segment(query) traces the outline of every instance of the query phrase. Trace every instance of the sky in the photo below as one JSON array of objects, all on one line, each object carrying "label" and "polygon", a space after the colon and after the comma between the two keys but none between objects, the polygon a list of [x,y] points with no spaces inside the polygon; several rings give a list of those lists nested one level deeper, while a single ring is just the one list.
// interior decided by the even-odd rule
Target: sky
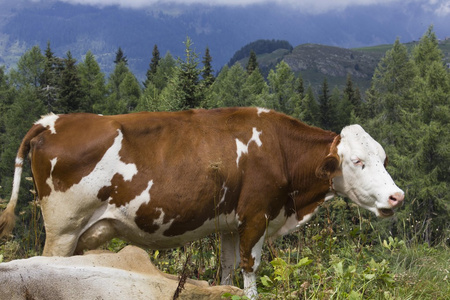
[{"label": "sky", "polygon": [[[78,4],[91,5],[103,7],[107,6],[116,5],[121,7],[137,9],[160,4],[202,4],[208,6],[240,6],[260,4],[277,4],[290,7],[303,13],[310,14],[320,14],[335,11],[344,10],[348,7],[365,6],[377,6],[382,5],[387,7],[394,4],[402,4],[406,10],[410,4],[420,5],[424,11],[431,12],[438,17],[450,17],[450,0],[57,0],[59,1],[74,4]],[[48,0],[31,0],[35,2],[50,1]]]}]

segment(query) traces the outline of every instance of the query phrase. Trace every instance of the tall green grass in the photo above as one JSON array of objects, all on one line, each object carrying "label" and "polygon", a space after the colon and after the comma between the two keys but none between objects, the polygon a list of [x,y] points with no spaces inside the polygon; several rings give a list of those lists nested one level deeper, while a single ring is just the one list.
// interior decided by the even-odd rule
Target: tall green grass
[{"label": "tall green grass", "polygon": [[[423,243],[410,234],[393,236],[390,231],[392,220],[376,221],[372,215],[361,210],[356,206],[342,199],[337,199],[323,205],[319,214],[303,227],[295,233],[265,244],[258,279],[258,288],[261,299],[431,299],[447,299],[450,294],[450,250],[444,241],[433,247]],[[149,257],[160,270],[173,274],[187,274],[190,278],[206,280],[213,285],[220,284],[220,245],[219,236],[214,234],[204,239],[187,244],[183,247],[170,250],[148,250]],[[42,254],[43,238],[42,218],[36,203],[29,203],[28,212],[20,212],[18,222],[26,222],[14,235],[0,243],[0,260],[7,261]],[[104,247],[114,252],[121,249],[128,244],[116,238]],[[240,272],[236,269],[234,283],[242,288],[243,284]],[[403,223],[405,227],[414,228],[414,219],[395,220]],[[240,299],[240,296],[224,295],[224,298]]]}]

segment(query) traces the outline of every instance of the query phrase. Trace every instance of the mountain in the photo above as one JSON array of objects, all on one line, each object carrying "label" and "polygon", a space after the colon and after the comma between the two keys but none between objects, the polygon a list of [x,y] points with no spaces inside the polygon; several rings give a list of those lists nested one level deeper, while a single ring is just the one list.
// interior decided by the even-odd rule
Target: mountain
[{"label": "mountain", "polygon": [[[143,79],[151,58],[152,46],[157,45],[162,56],[168,51],[176,57],[184,55],[184,42],[188,35],[193,42],[200,62],[206,48],[210,48],[213,67],[217,71],[228,62],[235,52],[250,42],[262,39],[286,40],[292,45],[311,44],[321,44],[344,48],[359,47],[393,43],[398,36],[402,42],[417,40],[427,29],[430,24],[434,24],[435,31],[439,37],[450,36],[450,27],[446,18],[435,16],[432,11],[424,10],[415,2],[408,2],[408,11],[402,3],[394,2],[388,6],[355,6],[326,13],[308,14],[285,5],[267,3],[243,6],[232,6],[161,4],[138,9],[107,6],[74,5],[56,0],[18,0],[0,2],[0,64],[4,64],[8,68],[12,67],[23,53],[35,45],[39,45],[43,51],[49,40],[54,54],[63,57],[69,49],[75,59],[81,60],[88,50],[92,51],[104,72],[109,73],[112,69],[116,50],[121,47],[128,59],[129,66],[139,79]],[[295,55],[301,48],[293,51],[291,55]]]},{"label": "mountain", "polygon": [[[392,48],[392,44],[379,45],[375,46],[349,49],[345,48],[315,44],[301,44],[292,49],[286,46],[281,46],[277,49],[261,46],[265,43],[272,45],[280,44],[280,41],[269,41],[259,40],[259,41],[247,44],[233,56],[229,63],[234,62],[234,58],[239,57],[236,61],[244,67],[246,66],[249,58],[248,54],[253,45],[259,46],[259,49],[269,48],[271,51],[257,51],[257,57],[258,65],[264,76],[267,76],[270,70],[275,68],[278,63],[283,60],[288,64],[293,72],[302,76],[305,86],[311,85],[316,92],[320,92],[324,78],[327,78],[328,84],[331,89],[336,86],[341,89],[346,85],[347,75],[351,76],[352,82],[356,85],[363,91],[370,87],[371,80],[375,70],[379,62],[386,52]],[[439,46],[444,56],[444,61],[450,69],[450,38],[439,42]],[[417,43],[417,42],[405,43],[405,45],[410,52]],[[247,49],[245,57],[240,56],[242,49]]]}]

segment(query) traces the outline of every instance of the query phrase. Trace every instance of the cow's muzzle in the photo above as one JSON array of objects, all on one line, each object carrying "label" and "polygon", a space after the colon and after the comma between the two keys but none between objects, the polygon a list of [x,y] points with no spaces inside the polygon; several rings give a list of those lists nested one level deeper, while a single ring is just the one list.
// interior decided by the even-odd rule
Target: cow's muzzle
[{"label": "cow's muzzle", "polygon": [[378,210],[380,217],[389,217],[393,215],[394,213],[394,209],[403,206],[404,194],[400,192],[397,192],[389,197],[389,201],[388,201],[391,207],[389,208],[378,208]]}]

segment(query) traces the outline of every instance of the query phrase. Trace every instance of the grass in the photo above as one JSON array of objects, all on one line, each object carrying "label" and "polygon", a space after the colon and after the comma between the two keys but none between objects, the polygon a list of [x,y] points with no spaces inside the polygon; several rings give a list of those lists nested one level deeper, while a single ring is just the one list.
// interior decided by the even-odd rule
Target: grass
[{"label": "grass", "polygon": [[[304,227],[295,233],[265,244],[258,276],[258,289],[261,299],[405,299],[447,299],[450,294],[450,249],[444,242],[434,247],[414,241],[384,234],[380,223],[374,223],[370,218],[370,214],[366,214],[353,205],[339,199],[324,205],[320,214],[315,217]],[[177,249],[160,251],[156,250],[148,250],[151,261],[162,271],[173,274],[188,274],[189,278],[206,280],[213,285],[220,284],[220,246],[218,235],[213,235],[199,241],[195,241]],[[5,261],[33,256],[42,252],[42,237],[39,233],[39,214],[33,212],[34,207],[32,202],[30,206],[32,221],[28,220],[29,228],[25,227],[15,238],[10,238],[0,244],[0,261]],[[127,244],[115,238],[105,248],[117,252]],[[236,269],[234,284],[243,288],[243,281],[240,272]],[[243,299],[235,295],[224,295],[229,299]],[[21,222],[30,217],[23,214]],[[38,231],[32,228],[37,225]]]}]

